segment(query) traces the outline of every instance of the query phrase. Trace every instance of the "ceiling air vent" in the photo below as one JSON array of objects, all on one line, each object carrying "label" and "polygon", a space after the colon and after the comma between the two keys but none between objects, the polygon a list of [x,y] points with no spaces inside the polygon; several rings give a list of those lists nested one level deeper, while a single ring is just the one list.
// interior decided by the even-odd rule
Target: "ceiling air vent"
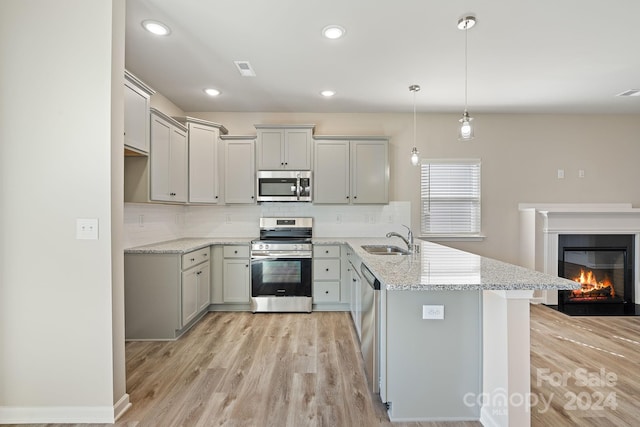
[{"label": "ceiling air vent", "polygon": [[629,89],[631,90],[627,90],[615,96],[627,97],[632,96],[640,96],[640,89]]},{"label": "ceiling air vent", "polygon": [[233,61],[242,77],[252,77],[256,76],[255,72],[248,61]]}]

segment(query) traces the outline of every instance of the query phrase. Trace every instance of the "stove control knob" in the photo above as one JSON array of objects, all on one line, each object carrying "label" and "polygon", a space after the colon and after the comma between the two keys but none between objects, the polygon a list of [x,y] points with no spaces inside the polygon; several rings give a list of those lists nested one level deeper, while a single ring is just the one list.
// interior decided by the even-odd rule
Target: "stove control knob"
[{"label": "stove control knob", "polygon": [[266,244],[264,245],[265,249],[269,249],[269,244]]}]

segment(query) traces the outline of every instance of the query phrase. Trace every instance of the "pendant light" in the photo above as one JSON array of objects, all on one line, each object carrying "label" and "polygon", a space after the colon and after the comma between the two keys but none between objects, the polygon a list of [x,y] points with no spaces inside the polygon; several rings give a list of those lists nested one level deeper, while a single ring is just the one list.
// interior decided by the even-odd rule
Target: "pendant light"
[{"label": "pendant light", "polygon": [[467,34],[468,30],[475,26],[476,22],[476,18],[473,16],[466,16],[459,19],[457,25],[458,29],[465,31],[465,79],[464,83],[465,87],[465,105],[464,112],[461,119],[458,120],[461,123],[459,131],[458,139],[462,141],[474,139],[474,131],[471,121],[472,123],[473,118],[469,116],[467,107],[468,107],[467,101],[468,61]]},{"label": "pendant light", "polygon": [[412,85],[408,88],[413,94],[413,147],[411,153],[411,158],[410,158],[412,166],[417,166],[419,162],[419,152],[416,145],[416,100],[415,96],[417,92],[421,89],[419,85]]}]

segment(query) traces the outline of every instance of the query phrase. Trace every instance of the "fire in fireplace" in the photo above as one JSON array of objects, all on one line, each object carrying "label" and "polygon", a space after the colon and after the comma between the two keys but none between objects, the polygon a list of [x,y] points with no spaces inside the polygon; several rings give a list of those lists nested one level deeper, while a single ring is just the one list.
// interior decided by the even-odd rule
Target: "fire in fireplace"
[{"label": "fire in fireplace", "polygon": [[616,296],[614,287],[610,279],[606,276],[602,281],[598,279],[593,271],[581,269],[579,276],[571,278],[575,281],[581,284],[581,289],[571,291],[571,295],[567,296],[571,299],[586,300],[590,301],[594,300],[614,298]]},{"label": "fire in fireplace", "polygon": [[625,305],[633,306],[633,235],[559,235],[559,257],[558,272],[560,276],[573,280],[581,284],[581,288],[577,290],[559,292],[558,309],[568,314],[577,315],[619,315],[625,313]]}]

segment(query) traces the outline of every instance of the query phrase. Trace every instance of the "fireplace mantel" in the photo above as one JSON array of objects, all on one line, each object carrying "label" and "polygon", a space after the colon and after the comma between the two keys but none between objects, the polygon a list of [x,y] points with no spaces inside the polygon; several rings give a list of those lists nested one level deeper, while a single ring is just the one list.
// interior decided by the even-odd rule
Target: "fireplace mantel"
[{"label": "fireplace mantel", "polygon": [[[635,295],[640,296],[639,258],[640,226],[640,209],[634,207],[629,203],[593,204],[574,204],[522,203],[518,205],[520,213],[520,264],[525,267],[530,268],[553,275],[558,275],[558,236],[562,234],[627,234],[634,235],[635,249],[635,264],[634,291]],[[532,301],[552,305],[558,304],[557,291],[537,291]]]}]

